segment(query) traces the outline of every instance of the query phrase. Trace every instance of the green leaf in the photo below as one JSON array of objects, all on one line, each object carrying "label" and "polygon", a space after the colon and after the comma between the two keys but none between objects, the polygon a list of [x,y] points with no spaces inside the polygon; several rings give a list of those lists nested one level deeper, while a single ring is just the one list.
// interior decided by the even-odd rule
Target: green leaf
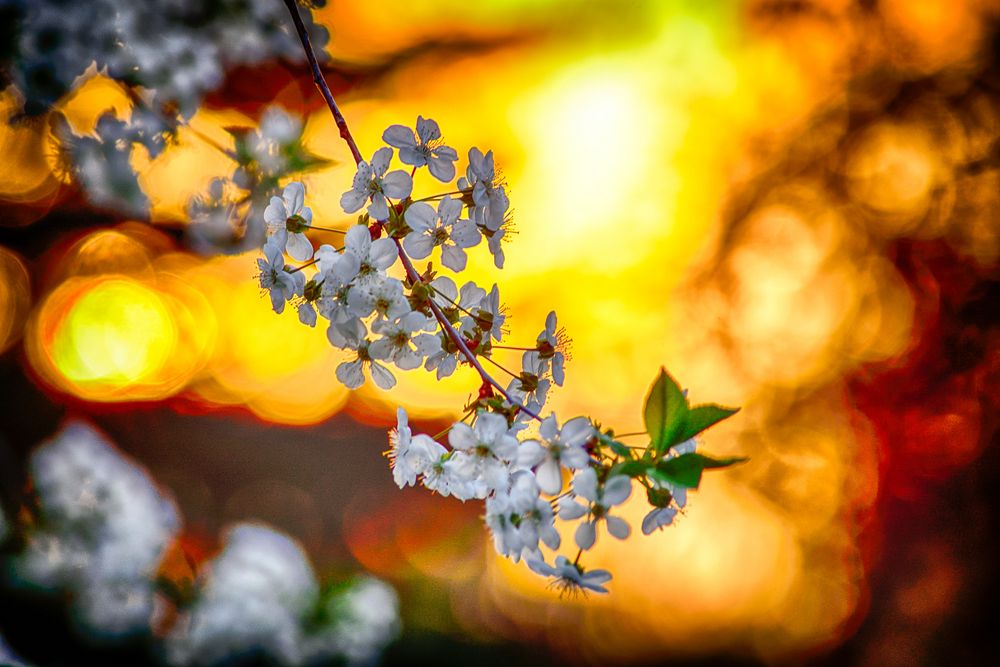
[{"label": "green leaf", "polygon": [[663,454],[674,441],[678,433],[683,428],[688,410],[687,399],[676,382],[662,367],[659,376],[654,383],[646,400],[643,413],[646,430],[651,437],[653,449],[657,455]]},{"label": "green leaf", "polygon": [[730,408],[712,404],[694,406],[688,412],[683,426],[678,432],[670,446],[687,441],[711,426],[729,417],[738,412],[740,408]]},{"label": "green leaf", "polygon": [[745,458],[736,458],[717,459],[697,453],[689,453],[662,461],[656,465],[655,474],[651,471],[650,476],[661,482],[666,481],[676,485],[688,488],[697,488],[701,479],[702,472],[707,469],[725,468],[749,460]]},{"label": "green leaf", "polygon": [[645,474],[649,466],[649,461],[632,460],[615,464],[611,469],[608,477],[620,474],[625,475],[631,478],[639,477]]}]

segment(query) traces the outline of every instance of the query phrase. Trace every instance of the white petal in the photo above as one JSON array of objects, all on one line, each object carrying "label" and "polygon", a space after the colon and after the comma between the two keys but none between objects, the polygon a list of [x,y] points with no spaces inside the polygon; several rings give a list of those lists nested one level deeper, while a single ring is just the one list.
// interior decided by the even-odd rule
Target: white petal
[{"label": "white petal", "polygon": [[593,436],[594,430],[588,418],[584,417],[576,417],[566,422],[560,431],[559,438],[563,443],[569,446],[579,446],[584,444]]},{"label": "white petal", "polygon": [[536,477],[538,485],[541,491],[550,495],[555,495],[559,493],[562,487],[562,478],[560,466],[554,459],[548,457],[536,471]]},{"label": "white petal", "polygon": [[492,444],[501,436],[507,433],[507,419],[495,413],[482,412],[478,416],[474,428],[477,436],[481,442],[488,444]]},{"label": "white petal", "polygon": [[411,128],[398,124],[394,124],[387,128],[383,133],[382,138],[384,142],[396,148],[413,147],[418,144]]},{"label": "white petal", "polygon": [[451,161],[456,161],[458,158],[458,152],[453,148],[448,146],[440,145],[432,149],[432,153],[439,158]]},{"label": "white petal", "polygon": [[577,473],[574,477],[572,483],[573,492],[591,502],[597,502],[597,479],[595,470],[591,467]]},{"label": "white petal", "polygon": [[341,198],[340,204],[345,213],[351,214],[356,212],[361,209],[367,199],[367,193],[355,190],[351,190],[344,193]]},{"label": "white petal", "polygon": [[557,436],[558,432],[556,417],[554,413],[547,416],[549,417],[544,418],[539,428],[539,432],[543,439],[550,441],[554,440]]},{"label": "white petal", "polygon": [[372,175],[372,168],[367,162],[363,161],[358,164],[357,171],[352,182],[352,189],[357,192],[363,194],[367,192],[369,187]]},{"label": "white petal", "polygon": [[397,355],[395,361],[396,366],[402,370],[412,370],[417,368],[421,365],[422,359],[420,355],[415,351],[407,346],[401,349]]},{"label": "white petal", "polygon": [[588,550],[593,546],[596,540],[596,531],[595,522],[589,522],[580,523],[575,533],[575,541],[578,547],[583,550]]},{"label": "white petal", "polygon": [[470,169],[476,177],[477,180],[482,177],[480,175],[483,170],[483,153],[476,147],[474,147],[469,150],[468,156]]},{"label": "white petal", "polygon": [[407,197],[411,194],[413,185],[412,180],[409,174],[401,170],[396,170],[384,176],[382,180],[382,188],[386,196],[395,199],[402,199]]},{"label": "white petal", "polygon": [[546,458],[547,450],[536,440],[525,440],[519,444],[517,463],[520,467],[527,468],[531,468],[542,462]]},{"label": "white petal", "polygon": [[478,444],[478,440],[472,428],[461,422],[456,422],[449,431],[449,443],[454,449],[461,450],[467,450],[475,448]]},{"label": "white petal", "polygon": [[350,362],[344,362],[339,365],[336,370],[336,377],[346,386],[351,389],[356,389],[363,385],[365,380],[362,370],[362,361],[360,359]]},{"label": "white petal", "polygon": [[447,183],[454,179],[456,172],[456,168],[454,162],[446,158],[433,156],[428,161],[428,168],[431,174],[438,180],[442,182]]},{"label": "white petal", "polygon": [[417,133],[422,143],[426,144],[441,138],[441,132],[437,123],[431,119],[425,119],[418,115],[417,122]]},{"label": "white petal", "polygon": [[579,518],[587,514],[589,510],[588,506],[583,505],[568,497],[562,497],[559,502],[559,510],[558,514],[560,519],[572,521]]},{"label": "white petal", "polygon": [[372,243],[371,234],[367,227],[363,225],[353,225],[347,232],[345,236],[345,246],[347,251],[353,254],[363,261],[367,260],[370,248]]},{"label": "white petal", "polygon": [[441,260],[443,265],[455,272],[460,272],[464,270],[467,264],[467,256],[464,250],[456,246],[447,244],[442,247]]},{"label": "white petal", "polygon": [[453,199],[449,196],[445,196],[438,205],[437,211],[443,225],[451,225],[456,221],[461,213],[464,206],[461,200]]},{"label": "white petal", "polygon": [[618,505],[625,501],[630,495],[632,491],[632,480],[628,477],[624,475],[617,475],[610,478],[606,481],[602,503],[607,507]]},{"label": "white petal", "polygon": [[619,517],[611,516],[606,516],[606,520],[608,531],[610,534],[620,540],[626,539],[630,533],[630,527],[628,523]]},{"label": "white petal", "polygon": [[477,226],[470,220],[458,220],[452,227],[450,233],[450,237],[459,247],[468,248],[478,245],[482,239],[482,235]]},{"label": "white petal", "polygon": [[281,198],[273,196],[270,201],[264,212],[264,219],[267,225],[277,228],[284,228],[288,216],[286,212],[284,201]]},{"label": "white petal", "polygon": [[314,250],[313,245],[305,235],[301,233],[293,233],[288,236],[286,248],[289,255],[298,261],[303,262],[313,258]]},{"label": "white petal", "polygon": [[398,256],[397,249],[393,240],[389,238],[379,238],[374,241],[371,246],[368,258],[370,264],[380,270],[386,270],[393,264]]},{"label": "white petal", "polygon": [[431,281],[431,285],[441,298],[434,299],[439,303],[443,303],[447,306],[452,305],[448,302],[453,302],[457,301],[458,295],[458,290],[453,280],[446,276],[440,276]]},{"label": "white petal", "polygon": [[373,342],[369,347],[369,354],[372,359],[386,360],[390,358],[394,350],[393,342],[387,338],[381,338]]},{"label": "white petal", "polygon": [[384,390],[392,389],[396,383],[396,379],[388,369],[377,362],[371,361],[371,372],[372,378],[377,386]]},{"label": "white petal", "polygon": [[300,182],[293,182],[286,186],[283,193],[283,199],[289,216],[299,214],[304,204],[304,185]]},{"label": "white petal", "polygon": [[420,150],[413,148],[407,147],[399,149],[399,159],[405,164],[416,167],[424,166],[427,162],[426,156]]},{"label": "white petal", "polygon": [[590,463],[590,458],[586,450],[581,447],[570,447],[563,450],[560,456],[560,462],[563,467],[574,469],[580,469],[585,467]]},{"label": "white petal", "polygon": [[437,215],[433,207],[424,202],[416,202],[407,208],[404,214],[404,220],[411,229],[417,231],[427,231],[433,228]]},{"label": "white petal", "polygon": [[430,255],[434,247],[434,242],[432,237],[421,231],[413,231],[406,236],[403,241],[403,247],[407,254],[413,259],[420,260],[424,259]]},{"label": "white petal", "polygon": [[392,158],[393,152],[391,148],[386,147],[382,147],[375,152],[371,161],[371,168],[375,176],[382,176],[387,170]]},{"label": "white petal", "polygon": [[315,327],[317,320],[317,315],[315,310],[309,303],[303,303],[298,308],[299,321],[311,327]]},{"label": "white petal", "polygon": [[564,354],[557,352],[552,359],[552,367],[551,369],[553,381],[559,386],[563,385],[565,377],[564,372]]},{"label": "white petal", "polygon": [[385,196],[380,193],[375,193],[372,197],[372,201],[367,210],[371,218],[381,222],[388,220],[389,212],[387,202]]}]

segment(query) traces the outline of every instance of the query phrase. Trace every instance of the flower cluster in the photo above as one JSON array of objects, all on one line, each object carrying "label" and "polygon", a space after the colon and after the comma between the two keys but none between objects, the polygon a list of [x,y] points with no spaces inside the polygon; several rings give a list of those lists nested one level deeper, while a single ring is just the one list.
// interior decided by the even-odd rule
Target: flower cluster
[{"label": "flower cluster", "polygon": [[[387,145],[375,151],[370,161],[359,159],[351,187],[341,196],[341,206],[348,215],[364,211],[347,231],[317,227],[302,184],[294,181],[272,199],[263,216],[268,232],[258,278],[277,313],[292,303],[304,325],[313,326],[323,317],[329,342],[349,354],[336,370],[336,377],[352,390],[366,382],[366,369],[377,386],[389,390],[396,382],[392,369],[411,370],[421,366],[443,379],[464,363],[476,369],[482,381],[477,398],[464,407],[464,418],[451,425],[439,439],[412,432],[406,412],[400,407],[387,454],[395,482],[401,487],[419,484],[443,496],[484,502],[485,521],[498,553],[554,579],[561,588],[604,592],[611,573],[583,568],[581,557],[605,532],[617,539],[627,539],[632,529],[616,509],[630,497],[636,484],[643,486],[651,508],[641,525],[645,535],[670,524],[686,502],[685,489],[697,486],[702,469],[732,464],[694,453],[694,435],[733,412],[716,406],[691,407],[672,379],[663,372],[652,390],[645,415],[652,442],[648,447],[628,447],[583,415],[560,422],[554,413],[542,417],[550,390],[564,383],[568,339],[552,311],[530,345],[506,345],[508,318],[496,284],[489,291],[469,280],[461,286],[434,268],[435,261],[454,274],[465,270],[469,252],[484,240],[497,268],[505,263],[500,241],[505,237],[510,204],[491,151],[469,150],[466,171],[449,192],[414,198],[412,175],[425,165],[436,180],[449,184],[455,177],[458,152],[442,143],[441,129],[435,121],[418,116],[415,129],[392,124],[381,136]],[[555,521],[574,522],[575,559],[559,554],[550,566],[542,549],[558,550],[563,542]],[[520,352],[520,371],[508,370],[500,356],[507,351]],[[483,361],[510,376],[503,386],[486,371]],[[343,245],[314,244],[313,238],[335,233]],[[416,270],[413,260],[431,260],[423,274]],[[391,169],[395,156],[412,170]],[[657,405],[668,393],[672,402]],[[301,264],[286,264],[286,255]]]},{"label": "flower cluster", "polygon": [[72,593],[76,615],[85,627],[103,634],[119,635],[133,632],[147,623],[153,608],[154,588],[152,581],[165,548],[179,528],[179,519],[172,501],[163,495],[144,471],[123,459],[107,441],[83,423],[73,423],[32,455],[30,466],[38,501],[37,520],[27,537],[25,551],[13,562],[20,581],[46,589],[63,589]]},{"label": "flower cluster", "polygon": [[[0,511],[0,542],[6,541],[0,564],[15,584],[56,592],[70,600],[73,619],[91,634],[108,638],[151,634],[154,625],[164,631],[162,651],[171,665],[221,664],[256,652],[278,664],[293,666],[341,660],[351,664],[370,663],[398,633],[399,607],[395,591],[385,583],[366,576],[335,586],[321,586],[301,547],[291,538],[260,524],[241,523],[229,529],[222,552],[187,578],[167,577],[161,564],[180,530],[180,518],[169,495],[100,434],[83,422],[73,422],[32,454],[30,464],[34,497],[9,524]],[[0,663],[15,662],[5,655],[0,637]],[[177,613],[167,611],[172,602]]]},{"label": "flower cluster", "polygon": [[253,652],[265,655],[280,665],[318,664],[341,656],[349,664],[370,662],[399,632],[398,600],[394,590],[376,579],[362,578],[334,596],[321,590],[312,568],[300,546],[287,537],[261,525],[244,523],[229,529],[224,550],[211,562],[199,597],[174,626],[166,639],[167,659],[173,665],[216,664]]},{"label": "flower cluster", "polygon": [[[131,99],[132,110],[123,120],[106,113],[92,130],[77,136],[62,117],[57,118],[56,134],[60,141],[64,166],[94,205],[139,218],[147,217],[150,205],[132,165],[133,150],[140,145],[154,159],[201,104],[205,95],[221,86],[228,70],[280,58],[293,61],[305,60],[294,34],[285,23],[286,8],[276,0],[219,0],[210,4],[169,0],[130,2],[123,0],[90,0],[76,3],[59,0],[0,0],[0,21],[9,28],[11,41],[0,53],[0,87],[13,82],[27,116],[43,115],[83,77],[101,74],[118,81]],[[301,131],[301,121],[273,108],[262,115],[259,132],[236,136],[236,150],[229,154],[240,165],[233,180],[239,188],[251,191],[266,189],[269,198],[279,176],[310,166],[310,156],[294,149]],[[244,234],[232,217],[192,215],[194,221],[214,224],[192,227],[193,244],[200,249],[225,249]],[[306,14],[302,17],[313,42],[323,45],[328,33]],[[259,241],[251,234],[252,245]]]},{"label": "flower cluster", "polygon": [[[176,106],[188,117],[197,107],[203,95],[220,84],[226,69],[239,65],[252,65],[276,58],[298,61],[305,60],[296,37],[286,26],[286,9],[276,0],[220,0],[210,3],[158,0],[131,2],[124,0],[90,0],[78,3],[55,0],[0,0],[0,14],[13,30],[13,41],[3,52],[11,61],[1,63],[25,99],[25,112],[30,115],[41,114],[71,88],[75,79],[94,63],[96,69],[130,85],[138,85],[154,94],[155,107]],[[326,29],[313,23],[308,11],[303,18],[312,40],[321,45],[327,41]]]}]

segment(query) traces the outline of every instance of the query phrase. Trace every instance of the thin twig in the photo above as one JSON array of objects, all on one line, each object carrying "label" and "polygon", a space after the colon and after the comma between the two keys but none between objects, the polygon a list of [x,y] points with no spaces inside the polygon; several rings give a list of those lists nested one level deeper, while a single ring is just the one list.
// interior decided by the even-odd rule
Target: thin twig
[{"label": "thin twig", "polygon": [[295,0],[283,0],[290,13],[308,59],[313,75],[313,81],[322,94],[330,110],[339,129],[340,135],[347,144],[356,163],[362,162],[362,156],[351,134],[345,118],[340,111],[326,82],[318,62],[307,31],[300,16]]}]

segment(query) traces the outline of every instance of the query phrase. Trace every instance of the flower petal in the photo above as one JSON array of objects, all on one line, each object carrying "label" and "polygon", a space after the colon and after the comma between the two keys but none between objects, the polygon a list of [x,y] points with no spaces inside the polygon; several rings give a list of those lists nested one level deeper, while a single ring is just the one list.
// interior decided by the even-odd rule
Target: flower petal
[{"label": "flower petal", "polygon": [[596,531],[595,522],[588,521],[580,524],[577,529],[574,536],[577,546],[583,550],[591,549],[596,541]]},{"label": "flower petal", "polygon": [[606,516],[605,519],[607,524],[608,532],[613,536],[620,540],[626,539],[630,533],[630,527],[628,523],[620,517],[612,516]]},{"label": "flower petal", "polygon": [[411,194],[413,185],[412,180],[409,174],[401,170],[396,170],[385,175],[382,180],[382,186],[384,194],[393,199],[403,199]]},{"label": "flower petal", "polygon": [[478,440],[472,428],[461,422],[456,422],[450,430],[448,435],[449,443],[454,449],[461,450],[466,450],[473,449],[477,446]]},{"label": "flower petal", "polygon": [[386,270],[393,264],[398,256],[396,247],[394,241],[389,238],[381,238],[372,242],[368,258],[370,264],[380,270]]},{"label": "flower petal", "polygon": [[305,234],[299,233],[288,234],[286,249],[289,255],[297,261],[304,262],[312,258],[314,253],[314,247]]},{"label": "flower petal", "polygon": [[395,386],[396,380],[393,374],[388,369],[377,362],[371,361],[371,374],[373,380],[377,386],[384,390],[388,390]]},{"label": "flower petal", "polygon": [[624,475],[616,475],[606,480],[602,504],[608,507],[618,505],[624,502],[630,495],[632,491],[632,480],[628,477]]},{"label": "flower petal", "polygon": [[371,161],[371,168],[375,177],[382,176],[386,171],[391,161],[393,153],[392,149],[388,147],[382,147],[375,152]]},{"label": "flower petal", "polygon": [[388,127],[383,133],[382,137],[383,141],[393,147],[400,148],[413,147],[418,145],[412,129],[400,124],[395,124]]},{"label": "flower petal", "polygon": [[454,162],[442,157],[432,156],[427,162],[430,173],[438,180],[442,182],[447,183],[453,180],[456,174],[456,168]]},{"label": "flower petal", "polygon": [[595,470],[589,467],[577,473],[574,477],[572,483],[573,492],[591,502],[597,502],[597,479]]},{"label": "flower petal", "polygon": [[560,466],[553,458],[547,458],[536,471],[536,480],[541,491],[550,495],[556,495],[561,491],[562,485],[562,478]]},{"label": "flower petal", "polygon": [[437,215],[433,207],[424,202],[416,202],[407,208],[404,214],[404,220],[411,229],[415,231],[427,231],[433,228]]},{"label": "flower petal", "polygon": [[304,204],[304,185],[300,182],[291,182],[284,189],[282,197],[289,216],[299,214]]}]

